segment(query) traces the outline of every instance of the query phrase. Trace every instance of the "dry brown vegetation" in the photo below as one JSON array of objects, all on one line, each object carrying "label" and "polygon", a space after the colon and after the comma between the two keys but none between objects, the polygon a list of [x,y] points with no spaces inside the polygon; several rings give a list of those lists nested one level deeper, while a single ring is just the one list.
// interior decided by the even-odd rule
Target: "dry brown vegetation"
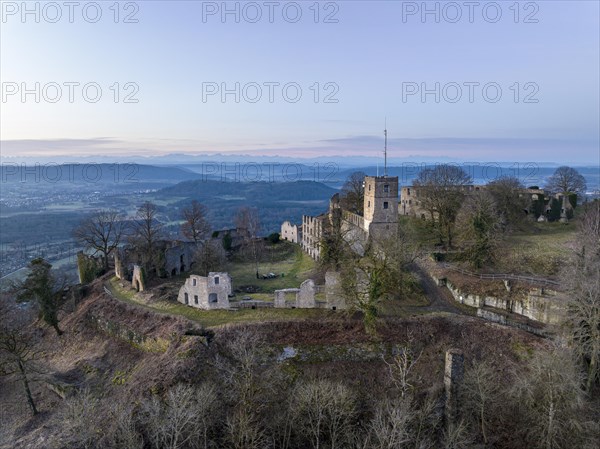
[{"label": "dry brown vegetation", "polygon": [[[428,448],[445,441],[462,442],[479,438],[477,421],[444,431],[438,412],[445,351],[450,348],[462,349],[468,362],[487,360],[498,379],[507,379],[535,352],[545,350],[549,342],[523,332],[487,323],[474,318],[447,314],[381,319],[376,339],[365,333],[361,318],[342,314],[291,322],[268,322],[225,326],[209,331],[182,317],[157,314],[134,305],[125,304],[105,294],[101,280],[91,285],[89,294],[73,312],[60,317],[65,333],[58,338],[51,329],[44,328],[39,348],[45,352],[44,373],[33,384],[33,396],[41,413],[31,418],[16,387],[10,378],[0,378],[0,409],[11,412],[2,414],[1,448],[116,447],[266,447],[281,448],[320,447],[411,447],[419,441]],[[401,389],[390,377],[390,365],[398,348],[408,348],[420,356],[410,371],[410,379]],[[490,418],[485,421],[486,436],[499,443],[495,447],[516,447],[519,435]],[[286,360],[277,361],[284,347],[292,347],[298,354]],[[312,419],[316,410],[322,410],[325,417],[319,428]],[[398,438],[408,438],[412,445],[384,446]],[[388,424],[393,424],[396,433],[390,433]],[[188,415],[189,407],[198,413]],[[304,439],[312,431],[313,438]]]}]

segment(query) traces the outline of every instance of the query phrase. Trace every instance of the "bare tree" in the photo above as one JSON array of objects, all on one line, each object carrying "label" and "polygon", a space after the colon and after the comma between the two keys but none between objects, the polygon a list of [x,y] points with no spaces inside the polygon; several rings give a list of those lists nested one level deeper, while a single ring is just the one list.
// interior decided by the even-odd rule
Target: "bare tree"
[{"label": "bare tree", "polygon": [[457,215],[456,224],[464,249],[464,254],[471,265],[477,268],[480,268],[494,260],[501,229],[495,201],[490,193],[483,191],[479,191],[474,193],[467,198],[462,205]]},{"label": "bare tree", "polygon": [[473,440],[468,428],[462,420],[457,423],[450,423],[443,433],[443,447],[446,449],[468,449],[472,447]]},{"label": "bare tree", "polygon": [[141,253],[145,267],[150,268],[156,261],[157,256],[156,252],[157,248],[157,244],[162,237],[163,229],[162,223],[157,220],[157,210],[156,205],[147,201],[140,206],[137,211],[136,218],[133,223],[133,232],[130,238],[131,244],[137,248]]},{"label": "bare tree", "polygon": [[498,378],[497,371],[488,361],[478,361],[470,366],[466,371],[463,385],[463,389],[465,401],[465,408],[470,409],[476,418],[478,428],[485,444],[488,444],[488,429],[489,425],[497,411],[497,404],[502,403],[502,392],[500,379]]},{"label": "bare tree", "polygon": [[579,229],[577,235],[577,245],[571,263],[564,268],[562,278],[570,293],[567,320],[571,333],[571,338],[574,350],[578,357],[587,368],[587,390],[592,392],[594,383],[600,381],[600,201],[595,201],[586,207],[579,220]]},{"label": "bare tree", "polygon": [[418,284],[418,280],[412,271],[413,264],[423,257],[425,252],[422,245],[418,240],[418,236],[410,224],[398,224],[397,232],[393,236],[381,238],[373,241],[374,245],[377,249],[377,257],[384,259],[384,263],[389,274],[386,278],[388,292],[395,297],[403,297],[413,292]]},{"label": "bare tree", "polygon": [[191,447],[198,447],[209,448],[208,434],[214,423],[214,418],[217,407],[217,396],[214,387],[207,384],[197,387],[180,384],[171,388],[162,402],[157,396],[142,402],[141,420],[149,434],[152,446],[158,449],[175,449]]},{"label": "bare tree", "polygon": [[341,285],[344,296],[350,307],[362,313],[365,330],[371,334],[375,333],[380,304],[385,299],[407,292],[407,285],[413,281],[414,277],[408,273],[408,267],[420,255],[420,250],[417,250],[406,244],[401,232],[399,239],[384,239],[373,241],[364,256],[360,257],[348,251],[341,264]]},{"label": "bare tree", "polygon": [[198,272],[206,276],[210,271],[220,271],[226,262],[226,252],[219,240],[209,240],[204,242],[203,242],[197,250],[195,256],[196,268]]},{"label": "bare tree", "polygon": [[350,389],[343,385],[326,380],[315,380],[299,384],[295,390],[293,408],[301,433],[309,436],[313,449],[319,449],[326,445],[332,449],[340,447],[348,437],[356,411],[354,396]]},{"label": "bare tree", "polygon": [[7,298],[0,298],[0,375],[13,376],[22,384],[24,396],[33,416],[38,413],[31,390],[31,376],[39,371],[38,363],[42,356],[42,351],[37,349],[37,338],[29,326],[32,319],[31,313],[26,310],[17,310],[13,302]]},{"label": "bare tree", "polygon": [[412,380],[412,374],[415,366],[422,354],[421,350],[417,355],[412,347],[414,339],[411,333],[408,333],[408,343],[402,346],[397,349],[397,352],[389,361],[383,358],[384,363],[387,365],[389,372],[389,377],[390,381],[399,392],[402,398],[406,397],[413,389]]},{"label": "bare tree", "polygon": [[228,400],[234,405],[233,410],[227,419],[226,434],[229,444],[236,449],[257,449],[265,446],[267,439],[261,417],[266,402],[260,398],[265,392],[272,374],[270,370],[263,366],[261,355],[264,351],[264,342],[262,336],[255,330],[251,328],[244,328],[236,331],[234,335],[229,338],[217,355],[215,361],[215,366],[219,372],[224,385],[223,390]]},{"label": "bare tree", "polygon": [[562,194],[562,203],[561,222],[567,219],[566,211],[571,208],[569,201],[569,194],[575,194],[579,195],[585,192],[586,188],[586,182],[584,177],[576,170],[567,166],[560,166],[548,180],[546,188],[553,193],[557,193]]},{"label": "bare tree", "polygon": [[126,228],[126,223],[116,210],[103,210],[94,213],[82,220],[78,227],[75,228],[73,232],[75,239],[87,248],[101,254],[104,271],[108,271],[108,266],[109,256],[112,252],[120,243]]},{"label": "bare tree", "polygon": [[319,243],[320,253],[319,263],[323,268],[327,269],[331,268],[335,270],[340,269],[342,263],[348,256],[351,249],[348,243],[350,236],[349,230],[345,230],[342,225],[341,210],[335,209],[329,218],[323,221],[323,226],[321,240]]},{"label": "bare tree", "polygon": [[581,388],[582,378],[570,353],[558,346],[549,351],[539,351],[535,353],[528,363],[527,371],[517,376],[513,386],[512,393],[514,400],[519,402],[524,410],[526,422],[522,425],[528,432],[528,447],[544,449],[557,449],[565,447],[582,447],[591,434],[583,430],[586,426],[589,419],[585,409],[584,393]]},{"label": "bare tree", "polygon": [[505,231],[512,231],[523,226],[526,216],[526,210],[529,205],[529,199],[525,192],[524,186],[517,177],[504,176],[487,184],[486,189],[494,199],[497,211],[500,217],[500,224]]},{"label": "bare tree", "polygon": [[585,192],[586,188],[586,182],[584,177],[576,170],[571,167],[565,166],[561,166],[555,170],[554,174],[549,178],[545,188],[554,193],[560,193],[566,195],[573,193],[580,194]]},{"label": "bare tree", "polygon": [[73,396],[67,399],[61,411],[57,416],[58,422],[68,431],[71,438],[76,447],[89,448],[94,447],[101,429],[99,420],[100,406],[100,400],[87,387]]},{"label": "bare tree", "polygon": [[364,212],[364,179],[366,175],[364,172],[358,171],[349,175],[341,189],[341,204],[344,209],[362,216]]},{"label": "bare tree", "polygon": [[205,206],[194,199],[190,206],[183,209],[182,214],[185,221],[180,228],[185,237],[197,243],[206,237],[210,230],[210,226],[207,219],[207,210]]},{"label": "bare tree", "polygon": [[227,418],[226,425],[226,437],[230,447],[233,449],[262,449],[266,447],[268,440],[264,429],[256,414],[247,408],[242,407],[237,409]]},{"label": "bare tree", "polygon": [[133,406],[125,403],[125,400],[120,400],[110,403],[108,413],[110,426],[105,430],[105,435],[101,442],[104,447],[113,447],[123,449],[144,449],[144,443],[143,437],[136,427],[137,423],[135,415],[135,410]]},{"label": "bare tree", "polygon": [[343,293],[347,302],[351,308],[362,313],[365,331],[370,334],[375,334],[378,314],[380,304],[388,292],[390,272],[387,267],[386,259],[375,256],[372,253],[362,258],[348,257],[343,265],[341,273],[341,285]]},{"label": "bare tree", "polygon": [[465,194],[465,187],[472,182],[471,178],[462,168],[452,165],[439,165],[433,168],[428,168],[421,171],[414,184],[419,190],[419,199],[423,208],[428,211],[436,226],[440,243],[445,243],[451,248],[453,241],[453,231],[455,219]]},{"label": "bare tree", "polygon": [[261,228],[260,221],[257,209],[244,206],[239,209],[234,219],[236,228],[244,233],[244,244],[251,249],[252,258],[255,263],[257,279],[259,276],[258,264],[259,258],[259,248],[257,240]]},{"label": "bare tree", "polygon": [[411,421],[414,417],[413,406],[412,401],[407,398],[397,400],[393,400],[387,399],[378,405],[373,418],[369,424],[368,431],[368,439],[370,443],[368,447],[375,449],[395,449],[404,447],[412,441]]}]

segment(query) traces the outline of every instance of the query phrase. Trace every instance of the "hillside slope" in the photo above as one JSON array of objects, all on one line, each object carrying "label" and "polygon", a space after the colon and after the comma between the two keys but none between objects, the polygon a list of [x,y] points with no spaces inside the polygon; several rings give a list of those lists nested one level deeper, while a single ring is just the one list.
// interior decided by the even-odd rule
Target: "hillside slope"
[{"label": "hillside slope", "polygon": [[[77,391],[89,390],[100,396],[105,404],[125,402],[134,407],[144,398],[160,395],[170,387],[180,382],[195,383],[209,380],[216,382],[220,377],[215,362],[229,342],[245,330],[264,342],[263,363],[278,370],[291,381],[298,378],[319,376],[342,382],[354,388],[362,398],[383,398],[389,393],[386,378],[387,369],[381,359],[400,345],[410,345],[422,354],[417,367],[415,387],[421,391],[439,390],[443,379],[444,353],[449,348],[462,348],[468,361],[492,357],[501,372],[535,348],[546,346],[545,341],[526,333],[488,323],[472,317],[442,314],[387,320],[381,323],[377,339],[365,334],[360,318],[340,313],[337,318],[315,318],[302,321],[230,325],[205,331],[196,324],[180,317],[154,313],[139,307],[122,303],[105,292],[103,282],[107,279],[101,279],[89,286],[89,293],[72,312],[65,315],[61,325],[66,333],[60,338],[48,329],[43,329],[43,338],[39,348],[48,354],[44,362],[45,374],[33,385],[34,397],[42,413],[31,419],[24,406],[19,385],[1,381],[0,408],[11,406],[11,417],[3,416],[4,431],[0,436],[0,448],[73,447],[69,436],[64,430],[61,418],[65,405],[62,395],[68,398]],[[283,362],[281,356],[291,351],[296,355]],[[106,411],[99,423],[111,417]]]}]

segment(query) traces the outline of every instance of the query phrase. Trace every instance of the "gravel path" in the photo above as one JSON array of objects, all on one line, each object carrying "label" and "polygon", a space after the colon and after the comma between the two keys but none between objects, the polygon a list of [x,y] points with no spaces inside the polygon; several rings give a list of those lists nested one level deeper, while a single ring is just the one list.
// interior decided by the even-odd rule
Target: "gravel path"
[{"label": "gravel path", "polygon": [[416,263],[411,266],[411,268],[419,278],[420,284],[426,296],[430,302],[429,306],[414,308],[422,311],[433,312],[445,312],[459,314],[465,314],[464,312],[454,305],[454,299],[446,287],[438,287],[436,284],[422,267]]}]

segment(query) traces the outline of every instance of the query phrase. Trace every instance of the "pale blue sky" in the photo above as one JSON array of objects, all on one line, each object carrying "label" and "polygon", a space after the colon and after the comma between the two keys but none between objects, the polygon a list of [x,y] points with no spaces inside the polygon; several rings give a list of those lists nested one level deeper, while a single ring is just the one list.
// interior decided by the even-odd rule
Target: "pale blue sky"
[{"label": "pale blue sky", "polygon": [[[138,2],[137,23],[113,23],[113,1],[101,3],[103,17],[96,23],[87,23],[76,8],[73,23],[68,23],[68,8],[62,4],[63,18],[57,23],[47,23],[41,9],[40,24],[31,16],[10,15],[12,3],[20,7],[21,2],[3,2],[0,73],[5,94],[9,83],[46,86],[49,82],[97,82],[104,94],[98,103],[87,103],[76,86],[74,103],[68,103],[66,86],[59,103],[36,102],[31,94],[23,104],[19,94],[2,98],[0,123],[3,155],[102,154],[144,154],[224,152],[313,156],[379,152],[385,116],[390,137],[390,154],[395,157],[417,155],[475,160],[574,162],[599,162],[599,3],[595,1],[558,1],[520,2],[519,24],[514,22],[514,1],[500,2],[502,17],[496,24],[484,20],[481,7],[476,8],[473,23],[469,23],[467,7],[460,1],[463,17],[457,24],[428,15],[424,24],[419,14],[403,17],[401,13],[422,2],[362,1],[320,2],[320,23],[314,23],[314,1],[300,2],[303,17],[296,23],[288,23],[281,13],[286,2],[276,2],[274,23],[268,23],[268,6],[258,1],[264,17],[256,24],[228,15],[224,24],[218,13],[203,20],[203,11],[223,2]],[[263,99],[255,104],[228,96],[224,104],[217,94],[202,102],[202,82],[226,83],[232,89],[235,83],[299,83],[304,95],[297,103],[286,102],[277,87],[273,104],[267,100],[268,90],[263,85]],[[425,83],[431,89],[435,83],[499,83],[503,97],[496,103],[486,102],[477,86],[473,103],[469,103],[467,87],[463,87],[463,99],[455,104],[428,96],[424,104],[418,94],[402,99],[402,83]],[[138,84],[137,104],[122,103],[126,81]],[[323,103],[324,83],[337,84],[336,103]],[[537,103],[524,103],[522,97],[538,86]],[[121,101],[115,104],[110,86],[121,82]],[[322,23],[325,15],[336,8],[337,23]],[[315,104],[311,87],[320,82],[321,98]],[[524,17],[534,11],[538,23],[523,23]],[[514,103],[515,81],[520,83],[520,102]],[[64,139],[85,139],[85,144],[67,145]],[[454,139],[448,147],[433,139]],[[122,2],[120,20],[126,14]],[[448,2],[439,2],[440,12]]]}]

